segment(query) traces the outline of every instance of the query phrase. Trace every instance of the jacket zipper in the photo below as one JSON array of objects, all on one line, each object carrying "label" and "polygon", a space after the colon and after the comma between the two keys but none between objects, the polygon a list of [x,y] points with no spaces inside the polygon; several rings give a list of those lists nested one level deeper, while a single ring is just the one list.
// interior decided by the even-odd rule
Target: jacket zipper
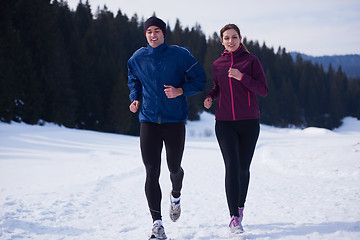
[{"label": "jacket zipper", "polygon": [[220,92],[219,101],[219,108],[221,108],[221,94]]},{"label": "jacket zipper", "polygon": [[[231,81],[231,77],[229,77],[229,82],[231,97],[231,102],[232,110],[233,120],[235,120],[234,102],[233,93],[232,85]],[[233,64],[233,53],[231,53],[231,63],[230,68],[232,68]]]}]

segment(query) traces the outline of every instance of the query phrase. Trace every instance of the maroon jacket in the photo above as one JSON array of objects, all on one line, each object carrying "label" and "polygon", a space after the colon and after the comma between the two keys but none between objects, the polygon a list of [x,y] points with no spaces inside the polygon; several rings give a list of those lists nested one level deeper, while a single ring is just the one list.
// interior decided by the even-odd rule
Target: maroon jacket
[{"label": "maroon jacket", "polygon": [[[233,52],[224,51],[221,57],[214,61],[212,67],[214,83],[214,87],[207,96],[212,98],[212,100],[219,99],[215,114],[216,120],[223,121],[254,119],[260,118],[259,105],[255,94],[265,97],[268,93],[268,88],[264,72],[261,64],[257,57],[249,53],[241,46],[237,51]],[[230,67],[238,69],[243,75],[241,81],[228,77],[228,71]]]}]

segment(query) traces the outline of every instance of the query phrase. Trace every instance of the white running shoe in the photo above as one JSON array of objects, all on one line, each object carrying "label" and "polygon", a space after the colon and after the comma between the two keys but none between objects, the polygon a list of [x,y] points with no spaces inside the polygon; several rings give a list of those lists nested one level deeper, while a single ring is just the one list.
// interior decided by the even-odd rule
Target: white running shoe
[{"label": "white running shoe", "polygon": [[169,212],[170,218],[173,222],[176,222],[179,218],[181,213],[180,198],[174,198],[170,192],[170,208]]},{"label": "white running shoe", "polygon": [[239,234],[244,232],[244,230],[242,226],[240,220],[239,222],[239,217],[233,216],[232,215],[231,220],[229,226],[229,227],[231,234]]},{"label": "white running shoe", "polygon": [[160,220],[155,220],[153,224],[152,233],[149,239],[167,239],[167,237],[165,233],[164,226],[163,228],[162,221]]}]

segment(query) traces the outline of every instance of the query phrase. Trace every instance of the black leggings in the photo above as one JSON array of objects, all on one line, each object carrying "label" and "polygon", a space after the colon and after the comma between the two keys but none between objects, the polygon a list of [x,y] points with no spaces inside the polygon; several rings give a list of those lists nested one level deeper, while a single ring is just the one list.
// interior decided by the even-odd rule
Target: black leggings
[{"label": "black leggings", "polygon": [[146,170],[145,192],[149,207],[153,220],[161,220],[161,201],[162,195],[159,182],[161,163],[161,154],[164,142],[165,144],[167,164],[170,172],[170,177],[172,184],[172,192],[174,197],[179,197],[180,195],[184,173],[181,164],[184,149],[185,137],[185,122],[159,124],[146,122],[141,124],[140,131],[140,144],[143,162],[145,166]]},{"label": "black leggings", "polygon": [[249,120],[229,121],[216,121],[215,129],[217,138],[223,157],[225,165],[225,187],[230,216],[238,216],[238,207],[244,207],[247,194],[250,176],[250,166],[259,134],[260,128],[258,119],[253,119]]}]

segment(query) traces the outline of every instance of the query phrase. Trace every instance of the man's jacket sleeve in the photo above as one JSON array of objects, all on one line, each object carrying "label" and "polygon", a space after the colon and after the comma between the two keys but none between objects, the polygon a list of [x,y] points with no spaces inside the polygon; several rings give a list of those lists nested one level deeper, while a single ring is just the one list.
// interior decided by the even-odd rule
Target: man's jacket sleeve
[{"label": "man's jacket sleeve", "polygon": [[134,73],[132,69],[130,61],[129,60],[127,65],[128,69],[128,87],[130,91],[129,97],[131,102],[135,101],[133,100],[138,100],[140,101],[142,97],[142,85],[139,79]]},{"label": "man's jacket sleeve", "polygon": [[199,62],[192,56],[189,59],[189,63],[187,71],[185,73],[187,81],[186,82],[182,87],[184,92],[184,96],[191,96],[196,94],[200,92],[204,89],[206,82],[206,76],[203,68]]}]

